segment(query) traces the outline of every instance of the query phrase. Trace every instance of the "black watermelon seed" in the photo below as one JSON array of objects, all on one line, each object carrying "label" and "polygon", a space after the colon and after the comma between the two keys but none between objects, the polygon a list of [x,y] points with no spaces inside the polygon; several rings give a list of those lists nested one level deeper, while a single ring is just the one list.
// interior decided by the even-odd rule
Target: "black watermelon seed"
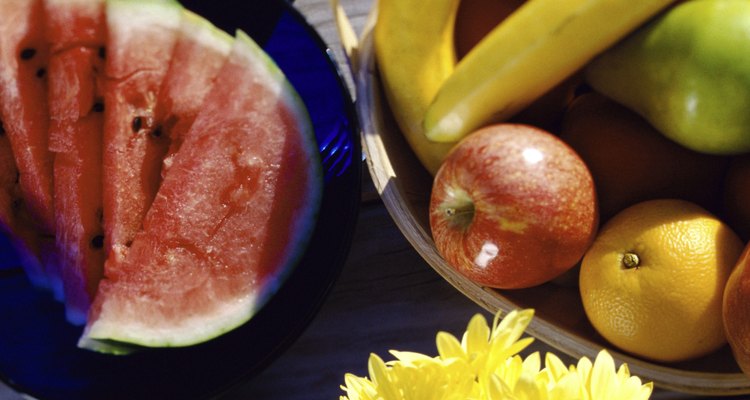
[{"label": "black watermelon seed", "polygon": [[25,60],[29,60],[33,58],[36,54],[36,50],[32,48],[26,48],[21,51],[20,55],[21,59]]},{"label": "black watermelon seed", "polygon": [[37,77],[42,78],[46,75],[46,69],[42,68],[41,68],[37,70],[36,75]]},{"label": "black watermelon seed", "polygon": [[140,131],[143,123],[142,118],[137,116],[137,117],[134,118],[131,125],[133,132],[136,133]]},{"label": "black watermelon seed", "polygon": [[160,126],[154,129],[151,134],[155,137],[159,138],[162,134],[162,131]]},{"label": "black watermelon seed", "polygon": [[104,59],[106,56],[106,51],[105,47],[99,47],[98,52],[98,56],[102,59]]},{"label": "black watermelon seed", "polygon": [[5,135],[6,131],[5,132],[4,126],[1,120],[0,123],[0,136],[1,136]]},{"label": "black watermelon seed", "polygon": [[94,103],[92,109],[93,112],[103,112],[104,110],[104,103],[100,101],[98,101]]},{"label": "black watermelon seed", "polygon": [[95,235],[91,240],[91,244],[92,248],[99,249],[103,248],[104,242],[104,236],[102,235]]}]

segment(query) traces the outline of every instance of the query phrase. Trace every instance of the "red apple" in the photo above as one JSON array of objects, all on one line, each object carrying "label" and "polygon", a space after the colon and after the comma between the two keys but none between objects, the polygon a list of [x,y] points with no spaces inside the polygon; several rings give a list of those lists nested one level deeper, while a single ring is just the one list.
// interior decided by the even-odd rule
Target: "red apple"
[{"label": "red apple", "polygon": [[590,172],[577,154],[557,137],[541,129],[529,125],[502,123],[485,127],[464,138],[449,154],[435,176],[430,203],[430,222],[433,239],[439,252],[458,272],[481,285],[506,289],[531,287],[549,281],[575,266],[593,241],[598,225],[598,210],[594,185]]}]

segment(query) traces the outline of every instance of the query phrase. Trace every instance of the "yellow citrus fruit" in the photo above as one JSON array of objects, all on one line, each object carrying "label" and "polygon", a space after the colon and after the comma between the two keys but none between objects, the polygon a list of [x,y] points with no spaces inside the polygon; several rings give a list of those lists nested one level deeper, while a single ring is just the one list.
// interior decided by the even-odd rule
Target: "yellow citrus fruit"
[{"label": "yellow citrus fruit", "polygon": [[621,349],[644,358],[666,362],[686,360],[713,352],[725,343],[722,318],[722,298],[725,284],[743,248],[743,242],[726,224],[696,204],[681,200],[661,199],[642,202],[621,211],[605,225],[582,260],[579,278],[579,288],[585,312],[595,329],[607,340]]}]

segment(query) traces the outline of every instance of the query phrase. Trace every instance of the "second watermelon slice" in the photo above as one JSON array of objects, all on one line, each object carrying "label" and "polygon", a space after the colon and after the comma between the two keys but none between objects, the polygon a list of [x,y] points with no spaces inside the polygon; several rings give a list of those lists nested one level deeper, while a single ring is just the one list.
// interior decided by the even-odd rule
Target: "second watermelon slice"
[{"label": "second watermelon slice", "polygon": [[54,153],[54,197],[56,228],[56,241],[60,261],[67,320],[77,325],[83,324],[102,274],[104,261],[102,217],[102,178],[103,94],[104,60],[102,52],[105,42],[104,0],[45,0],[46,32],[50,48],[48,75],[49,88],[48,97],[50,118],[49,131],[50,150]]},{"label": "second watermelon slice", "polygon": [[39,244],[39,254],[44,274],[32,278],[32,282],[51,289],[57,299],[62,299],[63,295],[61,274],[54,245],[55,227],[52,182],[52,170],[53,156],[48,147],[47,71],[48,51],[44,28],[44,12],[42,0],[0,0],[0,88],[0,127],[8,137],[18,174],[19,189],[22,197],[17,199],[28,212],[30,229],[39,235],[33,240]]},{"label": "second watermelon slice", "polygon": [[159,92],[167,72],[177,37],[183,9],[177,2],[169,0],[110,0],[105,3],[107,24],[105,109],[104,114],[103,191],[104,247],[108,256],[107,263],[123,260],[160,185],[162,160],[169,147],[169,140],[162,132],[156,120]]}]

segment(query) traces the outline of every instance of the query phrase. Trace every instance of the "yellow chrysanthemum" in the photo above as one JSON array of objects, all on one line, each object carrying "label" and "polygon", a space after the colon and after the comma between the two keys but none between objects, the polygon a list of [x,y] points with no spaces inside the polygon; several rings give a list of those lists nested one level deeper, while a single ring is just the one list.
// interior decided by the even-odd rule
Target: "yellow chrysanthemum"
[{"label": "yellow chrysanthemum", "polygon": [[534,400],[580,399],[585,400],[644,400],[649,398],[653,389],[653,383],[642,384],[639,378],[631,375],[625,363],[616,371],[614,359],[603,349],[593,363],[584,356],[576,365],[568,367],[553,353],[545,355],[545,368],[541,366],[541,357],[537,351],[524,359],[518,354],[531,343],[533,338],[520,338],[533,317],[533,310],[511,311],[502,321],[497,314],[490,329],[482,314],[475,315],[470,321],[461,341],[447,332],[439,332],[436,339],[439,356],[432,357],[412,352],[390,351],[396,360],[385,362],[377,355],[371,354],[368,363],[369,379],[346,373],[342,389],[346,394],[341,400]]}]

